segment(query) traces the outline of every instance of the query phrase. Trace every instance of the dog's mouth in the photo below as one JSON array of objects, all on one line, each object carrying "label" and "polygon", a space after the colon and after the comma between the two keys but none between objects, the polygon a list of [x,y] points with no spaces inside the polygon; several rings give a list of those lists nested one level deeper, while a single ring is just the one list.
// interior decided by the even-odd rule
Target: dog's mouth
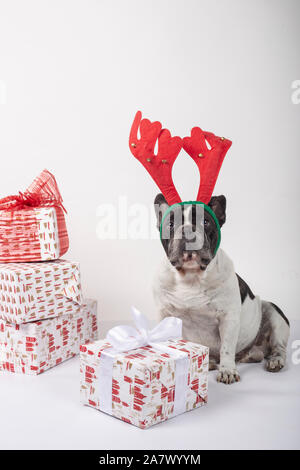
[{"label": "dog's mouth", "polygon": [[207,257],[200,256],[200,254],[196,252],[183,252],[183,254],[182,255],[175,259],[170,259],[171,264],[179,271],[184,270],[205,271],[210,261],[211,260]]}]

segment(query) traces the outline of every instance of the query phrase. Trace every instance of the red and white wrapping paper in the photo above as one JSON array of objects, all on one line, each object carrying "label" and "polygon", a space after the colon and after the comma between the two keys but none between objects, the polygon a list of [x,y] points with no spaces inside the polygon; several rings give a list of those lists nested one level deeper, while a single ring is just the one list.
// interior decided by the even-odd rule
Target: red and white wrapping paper
[{"label": "red and white wrapping paper", "polygon": [[97,318],[97,303],[93,300],[85,300],[83,305],[76,308],[72,313],[63,315],[59,317],[19,325],[10,323],[0,320],[0,370],[33,375],[39,374],[78,354],[80,344],[91,341],[95,341],[98,337]]},{"label": "red and white wrapping paper", "polygon": [[[180,339],[172,339],[167,341],[157,342],[159,329],[159,324],[155,334],[151,337],[151,343],[128,351],[117,351],[107,339],[80,346],[81,396],[81,402],[141,428],[146,428],[184,412],[200,407],[207,402],[207,393],[209,352],[207,347]],[[136,335],[131,331],[127,337],[119,329],[118,334],[120,340],[126,342]],[[144,335],[143,343],[148,343],[149,335]]]},{"label": "red and white wrapping paper", "polygon": [[15,196],[9,196],[0,200],[0,262],[17,262],[50,260],[57,259],[62,256],[67,252],[69,246],[69,242],[61,196],[54,176],[45,169],[33,182],[25,192]]},{"label": "red and white wrapping paper", "polygon": [[57,316],[73,312],[75,307],[82,303],[82,298],[79,263],[65,260],[56,260],[49,262],[27,263],[0,263],[0,318],[8,322],[19,324]]}]

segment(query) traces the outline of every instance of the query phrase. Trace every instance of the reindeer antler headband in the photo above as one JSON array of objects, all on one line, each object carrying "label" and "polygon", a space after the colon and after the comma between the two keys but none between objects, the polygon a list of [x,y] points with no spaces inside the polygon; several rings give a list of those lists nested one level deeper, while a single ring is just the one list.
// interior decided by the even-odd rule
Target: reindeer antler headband
[{"label": "reindeer antler headband", "polygon": [[[162,129],[162,124],[157,121],[152,123],[147,119],[142,119],[142,113],[138,111],[134,119],[130,132],[129,143],[130,149],[135,158],[139,160],[149,173],[161,191],[170,206],[168,212],[177,204],[197,203],[203,205],[205,210],[211,213],[216,223],[219,233],[218,248],[220,240],[220,229],[218,221],[214,213],[208,205],[221,167],[226,154],[232,143],[231,141],[222,137],[218,137],[211,133],[203,131],[197,126],[192,129],[190,137],[172,137],[168,129]],[[172,167],[182,147],[192,158],[195,162],[200,172],[200,183],[196,201],[188,201],[182,202],[175,188],[172,177]],[[158,143],[158,150],[156,156],[153,152],[157,141]],[[140,137],[138,140],[138,128],[140,132]],[[210,147],[207,146],[207,141]]]}]

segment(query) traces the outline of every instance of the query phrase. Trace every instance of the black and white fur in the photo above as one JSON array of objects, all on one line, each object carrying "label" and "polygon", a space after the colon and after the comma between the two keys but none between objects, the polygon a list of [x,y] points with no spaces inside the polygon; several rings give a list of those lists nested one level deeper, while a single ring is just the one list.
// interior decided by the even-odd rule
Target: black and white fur
[{"label": "black and white fur", "polygon": [[[177,206],[176,211],[182,214],[168,214],[163,221],[163,231],[166,227],[170,233],[170,238],[161,240],[167,255],[155,279],[154,292],[161,317],[174,316],[181,318],[183,322],[183,338],[195,342],[208,346],[210,350],[210,369],[219,369],[217,380],[227,384],[240,380],[236,365],[237,362],[259,362],[266,358],[266,369],[271,372],[277,372],[285,365],[287,344],[289,336],[289,322],[280,309],[272,303],[265,301],[254,295],[248,286],[235,272],[232,261],[221,248],[214,256],[217,239],[217,228],[213,218],[206,210],[201,222],[195,219],[195,204],[184,206]],[[219,220],[220,227],[224,224],[226,217],[226,200],[224,196],[212,197],[209,205]],[[155,200],[158,229],[165,212],[169,207],[163,195],[159,194]],[[185,233],[190,241],[191,231],[202,239],[202,246],[196,250],[187,249]]]}]

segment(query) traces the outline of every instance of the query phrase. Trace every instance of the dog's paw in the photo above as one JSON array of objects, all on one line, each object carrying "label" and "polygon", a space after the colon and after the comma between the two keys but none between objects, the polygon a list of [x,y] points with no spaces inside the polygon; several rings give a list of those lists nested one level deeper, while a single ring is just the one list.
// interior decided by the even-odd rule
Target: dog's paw
[{"label": "dog's paw", "polygon": [[240,377],[236,369],[220,368],[217,377],[217,381],[221,383],[227,384],[231,384],[235,382],[239,382],[240,381]]},{"label": "dog's paw", "polygon": [[275,356],[269,358],[266,363],[266,370],[270,372],[278,372],[283,368],[285,364],[285,360],[283,357],[279,356]]}]

